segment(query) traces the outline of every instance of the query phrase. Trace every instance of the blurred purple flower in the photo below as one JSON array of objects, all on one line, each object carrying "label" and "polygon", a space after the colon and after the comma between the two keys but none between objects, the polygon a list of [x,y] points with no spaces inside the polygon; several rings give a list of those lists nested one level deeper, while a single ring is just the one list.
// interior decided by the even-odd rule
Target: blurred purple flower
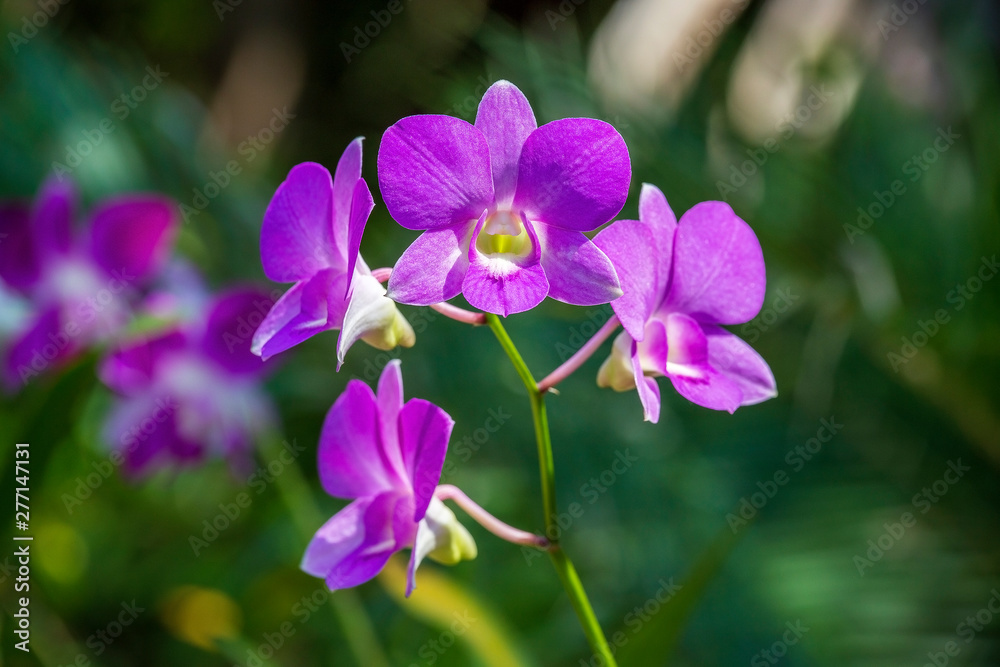
[{"label": "blurred purple flower", "polygon": [[[225,458],[237,472],[248,471],[252,458],[252,444],[255,436],[275,423],[274,408],[259,383],[272,364],[264,363],[249,350],[253,329],[246,323],[263,317],[273,303],[264,292],[251,288],[234,288],[212,298],[196,299],[193,294],[155,294],[150,297],[154,318],[168,317],[165,305],[172,302],[178,309],[172,313],[174,322],[152,334],[140,336],[119,345],[100,363],[99,375],[103,383],[121,395],[106,420],[103,437],[122,455],[125,475],[140,476],[168,466],[197,465],[210,458]],[[191,305],[204,303],[200,312],[191,312]]]},{"label": "blurred purple flower", "polygon": [[394,553],[406,547],[412,548],[406,595],[415,588],[415,571],[425,556],[452,563],[475,556],[476,548],[470,535],[440,499],[434,497],[454,422],[442,409],[425,400],[411,399],[404,404],[400,361],[394,360],[385,367],[379,380],[377,396],[366,384],[352,379],[326,416],[320,440],[318,455],[319,477],[326,492],[333,496],[353,501],[324,524],[307,547],[301,566],[308,574],[324,578],[331,591],[359,585],[375,577]]},{"label": "blurred purple flower", "polygon": [[528,100],[514,84],[500,80],[482,96],[474,126],[461,119],[440,115],[417,115],[400,120],[385,132],[378,155],[379,186],[391,216],[405,229],[426,230],[397,261],[389,281],[389,297],[403,304],[432,305],[462,294],[476,308],[503,316],[532,309],[547,296],[570,304],[587,305],[606,303],[622,294],[611,261],[584,234],[613,219],[625,203],[631,175],[630,159],[623,139],[612,126],[600,120],[579,118],[557,120],[538,127]]},{"label": "blurred purple flower", "polygon": [[622,220],[601,231],[593,240],[615,263],[625,294],[611,304],[625,330],[615,340],[611,355],[600,369],[597,384],[621,391],[637,387],[647,421],[658,422],[660,407],[659,388],[652,376],[667,376],[680,395],[701,406],[733,413],[738,407],[757,403],[776,396],[776,382],[766,362],[745,342],[720,326],[744,323],[757,316],[765,295],[765,268],[761,247],[752,229],[723,202],[703,202],[688,210],[678,223],[661,190],[645,183],[640,196],[639,221]]},{"label": "blurred purple flower", "polygon": [[323,331],[340,329],[337,352],[339,368],[349,347],[360,338],[380,349],[391,349],[397,345],[412,346],[415,334],[359,254],[363,231],[374,204],[369,188],[361,176],[362,156],[362,138],[357,138],[345,149],[332,179],[326,168],[316,163],[302,163],[293,168],[270,202],[263,221],[260,244],[264,272],[272,281],[296,283],[275,305],[253,338],[253,352],[265,359],[290,348]]},{"label": "blurred purple flower", "polygon": [[177,220],[174,202],[160,196],[135,194],[104,200],[91,212],[88,223],[75,236],[72,229],[75,191],[70,182],[51,179],[42,186],[33,205],[7,203],[0,205],[0,279],[31,304],[31,315],[22,318],[3,357],[2,379],[9,388],[27,382],[30,378],[66,362],[88,345],[110,339],[128,322],[130,303],[163,263],[171,247]]}]

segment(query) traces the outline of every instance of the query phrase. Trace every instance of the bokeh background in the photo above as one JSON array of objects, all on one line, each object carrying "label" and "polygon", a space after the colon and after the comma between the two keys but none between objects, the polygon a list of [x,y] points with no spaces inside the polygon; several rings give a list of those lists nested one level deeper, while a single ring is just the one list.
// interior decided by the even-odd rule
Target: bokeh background
[{"label": "bokeh background", "polygon": [[[0,196],[29,198],[60,161],[107,117],[114,126],[72,172],[86,204],[125,190],[159,191],[190,207],[227,161],[237,160],[242,171],[183,223],[176,247],[218,287],[250,281],[265,285],[256,244],[264,207],[292,165],[310,159],[332,167],[351,138],[366,136],[364,173],[377,198],[362,250],[372,266],[389,266],[415,236],[391,221],[377,193],[375,158],[383,129],[410,113],[446,113],[472,120],[481,92],[497,78],[510,79],[526,93],[540,122],[577,115],[600,117],[617,126],[630,147],[634,179],[623,217],[634,217],[641,182],[659,184],[678,214],[704,199],[725,199],[755,229],[767,261],[768,292],[760,317],[736,330],[770,362],[780,389],[777,399],[727,415],[692,406],[661,381],[665,407],[659,425],[643,424],[637,396],[596,389],[594,378],[607,346],[549,399],[561,507],[583,506],[562,535],[608,634],[622,631],[621,665],[879,665],[997,665],[1000,618],[987,607],[1000,585],[1000,390],[1000,283],[993,263],[1000,250],[1000,14],[994,2],[823,0],[565,0],[534,3],[418,0],[315,3],[254,0],[6,1],[0,7]],[[130,484],[114,473],[70,510],[63,499],[109,455],[98,434],[111,394],[94,378],[98,350],[0,402],[0,495],[13,506],[13,443],[32,443],[32,655],[12,650],[13,575],[3,560],[3,660],[11,665],[595,665],[553,568],[471,525],[481,556],[454,568],[425,565],[416,595],[405,603],[395,574],[334,597],[296,568],[309,533],[343,504],[324,495],[316,482],[315,445],[324,414],[351,376],[371,382],[390,357],[402,359],[407,393],[442,405],[458,422],[444,477],[510,523],[537,531],[543,527],[530,410],[517,377],[487,328],[473,329],[421,309],[402,307],[418,331],[417,347],[385,354],[359,344],[336,374],[334,333],[320,336],[290,352],[266,385],[281,418],[258,458],[266,466],[283,439],[306,447],[296,469],[284,470],[197,556],[189,541],[247,486],[222,463]],[[609,308],[572,308],[551,301],[506,323],[537,377],[550,371],[608,315]],[[147,67],[165,74],[124,119],[112,104],[147,77]],[[285,109],[292,117],[260,150],[245,143]],[[499,430],[475,441],[492,411],[510,415]],[[622,474],[606,472],[625,451],[639,460]],[[47,8],[54,15],[33,33],[25,22]],[[955,483],[942,482],[951,462],[969,468]],[[669,583],[683,587],[663,606],[655,597]],[[826,422],[839,425],[833,439],[812,442]],[[927,323],[943,308],[949,318],[929,335]],[[894,525],[906,511],[916,518],[902,533]]]}]

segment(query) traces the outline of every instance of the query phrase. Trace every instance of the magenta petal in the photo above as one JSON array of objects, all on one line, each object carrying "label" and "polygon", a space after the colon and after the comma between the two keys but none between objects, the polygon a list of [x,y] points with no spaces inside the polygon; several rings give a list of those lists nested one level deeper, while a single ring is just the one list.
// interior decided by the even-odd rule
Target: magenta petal
[{"label": "magenta petal", "polygon": [[652,230],[644,223],[631,220],[618,220],[597,234],[593,242],[612,260],[623,292],[622,296],[612,302],[612,308],[627,332],[637,341],[643,341],[646,322],[664,294],[657,291],[656,270],[658,259]]},{"label": "magenta petal", "polygon": [[27,207],[16,203],[0,204],[0,278],[10,286],[23,292],[29,291],[40,278],[40,264],[31,227],[31,213]]},{"label": "magenta petal", "polygon": [[549,284],[540,261],[541,252],[539,239],[532,225],[525,218],[524,223],[532,245],[530,256],[512,259],[508,255],[490,256],[481,253],[476,247],[476,240],[482,231],[486,216],[485,212],[480,218],[473,233],[469,251],[470,265],[463,282],[462,291],[469,303],[478,309],[505,316],[531,309],[540,303],[549,292]]},{"label": "magenta petal", "polygon": [[[196,464],[205,458],[204,444],[185,438],[178,429],[178,411],[181,407],[174,396],[148,393],[121,401],[112,410],[103,429],[103,438],[124,455],[122,470],[125,476],[133,480],[153,473],[160,467],[179,464]],[[151,424],[155,425],[151,432],[147,426]]]},{"label": "magenta petal", "polygon": [[209,307],[202,345],[205,355],[231,374],[251,374],[263,371],[268,367],[250,348],[256,327],[264,320],[274,302],[261,290],[236,288],[220,294]]},{"label": "magenta petal", "polygon": [[738,384],[711,366],[708,357],[708,346],[707,337],[699,324],[689,316],[679,313],[671,313],[668,317],[666,327],[667,331],[668,349],[666,371],[674,387],[682,396],[699,405],[712,409],[734,412],[742,402],[742,392]]},{"label": "magenta petal", "polygon": [[591,231],[612,219],[622,208],[627,198],[631,172],[628,150],[620,134],[608,123],[592,119],[562,119],[542,125],[527,138],[522,149],[513,208],[525,212],[530,219],[576,231]]},{"label": "magenta petal", "polygon": [[[389,362],[383,370],[379,378],[376,398],[380,415],[383,442],[390,443],[398,443],[398,417],[403,405],[403,385],[401,371],[401,363],[397,358]],[[401,450],[394,447],[386,447],[386,454],[393,469],[401,471],[405,470]]]},{"label": "magenta petal", "polygon": [[637,345],[633,340],[631,352],[631,362],[636,386],[644,414],[644,420],[654,423],[658,423],[661,407],[661,400],[658,386],[655,379],[645,376],[640,363]]},{"label": "magenta petal", "polygon": [[65,321],[62,311],[56,306],[40,313],[25,332],[11,344],[7,351],[4,366],[5,383],[11,387],[27,384],[36,376],[44,374],[61,366],[78,352],[85,341],[80,340],[80,328],[74,321]]},{"label": "magenta petal", "polygon": [[354,200],[358,181],[362,179],[362,151],[363,137],[357,137],[346,148],[339,160],[332,181],[332,210],[333,238],[338,256],[348,251],[347,258],[349,258],[350,224],[353,220]]},{"label": "magenta petal", "polygon": [[611,259],[596,245],[582,233],[539,224],[538,235],[542,246],[541,261],[549,287],[548,297],[573,305],[588,306],[608,303],[622,296],[623,291]]},{"label": "magenta petal", "polygon": [[504,208],[512,201],[517,181],[519,160],[522,147],[529,134],[538,127],[528,100],[518,88],[508,81],[498,80],[486,91],[478,108],[475,125],[485,136],[489,147],[496,201]]},{"label": "magenta petal", "polygon": [[439,407],[425,400],[419,399],[410,399],[401,409],[398,416],[398,427],[399,441],[404,465],[412,484],[415,504],[414,509],[414,522],[423,519],[440,479],[448,444],[454,423],[450,416]]},{"label": "magenta petal", "polygon": [[[330,267],[342,268],[346,265],[342,258],[346,246],[337,247],[333,234],[333,187],[331,177],[326,168],[316,163],[307,162],[295,166],[273,196],[264,215],[260,238],[261,259],[265,275],[275,282],[294,282],[308,278],[323,269]],[[343,234],[347,240],[347,216],[351,206],[348,202],[345,213]],[[350,184],[352,193],[356,180]]]},{"label": "magenta petal", "polygon": [[666,297],[673,261],[673,250],[677,227],[677,220],[662,191],[654,185],[644,183],[640,194],[639,211],[640,220],[649,228],[655,243],[656,253],[655,289],[656,299],[652,305],[653,309]]},{"label": "magenta petal", "polygon": [[733,381],[740,387],[742,394],[741,405],[752,405],[777,396],[776,382],[772,372],[765,360],[748,344],[737,336],[720,327],[708,325],[704,327],[707,336],[708,352],[708,360],[711,366]]},{"label": "magenta petal", "polygon": [[347,288],[345,294],[345,298],[350,294],[352,280],[359,256],[361,240],[368,219],[374,207],[374,200],[366,182],[359,178],[355,186],[350,211],[350,217],[348,229],[347,252]]},{"label": "magenta petal", "polygon": [[114,350],[102,360],[98,369],[98,374],[102,382],[115,391],[123,394],[130,395],[146,389],[150,386],[155,378],[156,371],[163,358],[184,348],[187,343],[185,335],[180,330],[171,330],[152,337],[129,342]]},{"label": "magenta petal", "polygon": [[177,221],[176,204],[168,199],[152,195],[144,196],[135,195],[109,200],[97,208],[93,214],[90,231],[90,253],[97,263],[110,275],[133,285],[144,280],[160,269],[170,252]]},{"label": "magenta petal", "polygon": [[382,441],[379,414],[375,396],[370,388],[361,381],[351,379],[326,416],[319,441],[318,454],[318,468],[320,481],[329,495],[344,498],[355,498],[403,487],[401,472],[392,468],[392,461],[383,448],[396,446]]},{"label": "magenta petal", "polygon": [[70,249],[72,240],[72,226],[76,197],[75,189],[69,180],[63,181],[51,177],[42,187],[33,207],[33,232],[40,257],[64,255]]},{"label": "magenta petal", "polygon": [[305,572],[313,576],[325,578],[329,572],[335,568],[359,547],[364,539],[364,516],[375,500],[375,495],[363,497],[353,501],[330,518],[316,533],[306,549],[300,567]]},{"label": "magenta petal", "polygon": [[700,406],[716,410],[723,410],[733,413],[742,403],[742,392],[739,386],[735,381],[713,369],[709,368],[702,377],[698,378],[676,375],[669,376],[674,387],[684,398]]},{"label": "magenta petal", "polygon": [[251,351],[265,360],[298,344],[317,334],[341,327],[347,305],[343,297],[347,279],[346,275],[334,269],[329,269],[320,272],[309,280],[297,283],[274,304],[253,335]]},{"label": "magenta petal", "polygon": [[758,314],[763,302],[765,289],[765,269],[761,247],[752,229],[734,213],[730,206],[721,202],[705,202],[697,205],[684,214],[679,224],[675,241],[673,275],[669,293],[663,307],[667,311],[677,311],[690,314],[703,323],[736,324],[748,321]]},{"label": "magenta petal", "polygon": [[434,115],[419,115],[401,119],[384,132],[378,155],[378,171],[380,190],[390,214],[399,224],[408,229],[423,230],[454,226],[473,220],[494,203],[494,190],[490,164],[490,151],[483,133],[467,122],[450,116]]},{"label": "magenta petal", "polygon": [[394,301],[405,304],[426,306],[455,298],[462,290],[462,284],[469,266],[469,261],[466,252],[474,223],[469,222],[457,226],[426,231],[411,244],[395,264],[388,285],[388,296]]}]

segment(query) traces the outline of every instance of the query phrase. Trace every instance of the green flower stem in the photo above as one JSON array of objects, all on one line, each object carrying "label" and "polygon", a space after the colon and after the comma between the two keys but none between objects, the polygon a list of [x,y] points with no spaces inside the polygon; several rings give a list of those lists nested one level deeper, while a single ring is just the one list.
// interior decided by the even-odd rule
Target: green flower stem
[{"label": "green flower stem", "polygon": [[570,559],[562,549],[558,541],[559,529],[555,522],[558,514],[555,490],[554,462],[545,401],[545,392],[540,390],[530,371],[503,326],[498,315],[486,313],[486,321],[513,364],[529,394],[538,449],[546,531],[546,535],[550,540],[550,546],[547,551],[581,624],[582,628],[595,655],[601,656],[608,667],[618,667],[616,662],[577,573]]},{"label": "green flower stem", "polygon": [[[274,477],[275,483],[296,527],[307,543],[311,539],[315,531],[323,522],[322,514],[313,499],[311,492],[296,458],[286,464],[284,458],[279,459],[281,448],[278,437],[265,437],[262,452],[266,460],[265,465],[270,461],[279,460],[285,465],[282,471]],[[369,617],[359,597],[353,590],[343,589],[332,594],[330,598],[335,615],[343,630],[346,641],[358,665],[366,667],[389,667],[389,661],[382,650]]]}]

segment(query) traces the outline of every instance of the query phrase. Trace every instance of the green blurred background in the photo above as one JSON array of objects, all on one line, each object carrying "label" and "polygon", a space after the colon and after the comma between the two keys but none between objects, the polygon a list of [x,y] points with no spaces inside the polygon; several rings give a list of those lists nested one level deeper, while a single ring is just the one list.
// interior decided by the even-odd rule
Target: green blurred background
[{"label": "green blurred background", "polygon": [[[886,3],[861,0],[567,0],[536,3],[411,0],[330,4],[257,0],[7,1],[0,8],[0,197],[25,197],[108,117],[114,126],[72,172],[88,202],[126,190],[156,190],[192,208],[214,174],[234,159],[242,172],[184,223],[177,248],[220,286],[248,280],[264,283],[256,242],[264,208],[291,165],[310,159],[332,167],[352,137],[366,136],[364,173],[377,199],[362,251],[371,266],[389,266],[415,236],[392,222],[378,197],[375,158],[383,129],[410,113],[446,113],[472,120],[481,92],[495,79],[508,78],[526,92],[540,122],[577,115],[601,117],[617,126],[631,149],[634,182],[622,217],[634,218],[641,182],[658,184],[678,214],[701,200],[725,198],[758,233],[767,263],[768,295],[760,317],[737,331],[765,357],[777,377],[779,398],[729,415],[689,405],[661,380],[664,408],[659,425],[645,424],[636,395],[598,390],[593,380],[607,346],[549,398],[561,508],[583,506],[562,534],[606,631],[627,639],[618,652],[622,665],[904,665],[1000,665],[999,620],[987,606],[1000,582],[1000,390],[1000,280],[983,280],[1000,248],[1000,12],[991,1]],[[94,379],[95,355],[0,402],[0,496],[12,498],[14,442],[32,443],[32,656],[12,650],[12,547],[3,548],[3,660],[11,665],[595,665],[553,568],[471,525],[481,556],[452,569],[427,564],[412,602],[399,601],[399,581],[380,581],[330,598],[296,567],[307,538],[288,511],[299,491],[294,470],[280,474],[197,556],[189,541],[246,487],[220,463],[133,486],[113,474],[70,512],[63,499],[108,456],[97,435],[110,395]],[[371,381],[390,356],[402,358],[407,392],[443,406],[457,422],[445,479],[515,526],[543,528],[530,411],[517,377],[487,328],[472,329],[422,309],[402,307],[419,333],[416,347],[387,354],[356,345],[341,373],[335,373],[335,334],[319,336],[289,353],[268,385],[282,419],[268,450],[284,439],[307,447],[299,462],[320,522],[343,505],[318,488],[314,451],[323,415],[351,376]],[[537,377],[556,367],[610,311],[548,302],[506,324]],[[114,101],[141,84],[148,68],[165,74],[126,114]],[[265,145],[246,144],[285,108],[295,117]],[[825,423],[843,425],[809,460],[797,454]],[[511,415],[478,449],[470,446],[492,411]],[[684,587],[665,605],[650,602],[670,579]],[[745,499],[763,505],[745,527],[736,521]],[[625,451],[639,460],[621,475],[606,472]],[[969,468],[957,482],[934,485],[957,462]],[[47,8],[55,15],[33,33],[24,22]],[[456,637],[451,613],[477,618]],[[917,519],[900,534],[894,525],[906,511]],[[109,643],[125,604],[129,624]],[[943,308],[949,320],[935,329],[926,324]]]}]

